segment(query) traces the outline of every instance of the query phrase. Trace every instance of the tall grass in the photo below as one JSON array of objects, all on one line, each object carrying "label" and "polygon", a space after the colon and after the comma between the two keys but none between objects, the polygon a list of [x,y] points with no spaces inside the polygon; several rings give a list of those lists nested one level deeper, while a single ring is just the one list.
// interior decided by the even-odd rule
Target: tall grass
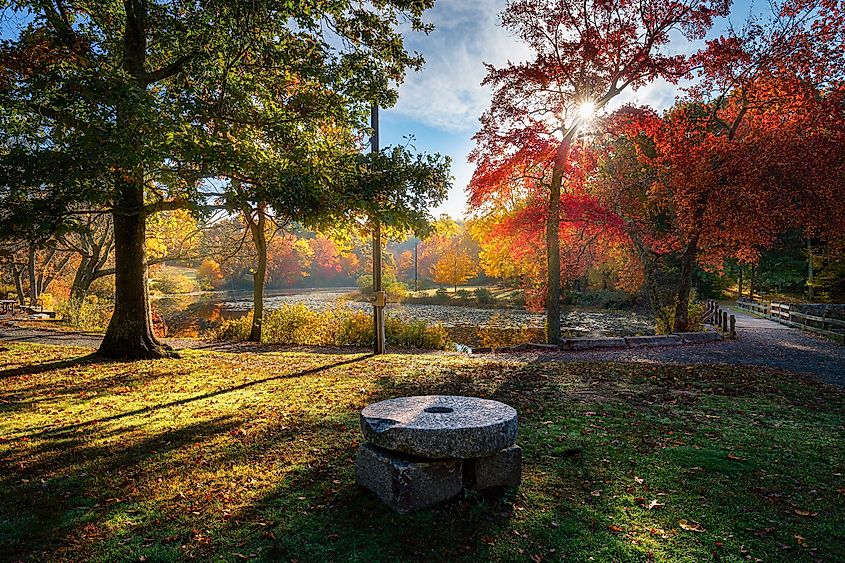
[{"label": "tall grass", "polygon": [[[301,304],[287,304],[264,315],[262,326],[262,343],[275,344],[330,346],[370,346],[374,339],[374,330],[372,316],[366,312],[354,310],[345,306],[319,311],[313,310]],[[440,324],[429,325],[423,321],[408,321],[393,317],[387,317],[385,323],[387,344],[403,348],[446,349],[451,346],[446,329]],[[224,321],[213,336],[220,340],[244,340],[248,338],[252,321],[251,311],[246,317]]]},{"label": "tall grass", "polygon": [[86,331],[104,331],[108,325],[113,311],[113,302],[101,299],[95,295],[89,295],[80,301],[76,300],[60,300],[56,302],[55,308],[67,325]]}]

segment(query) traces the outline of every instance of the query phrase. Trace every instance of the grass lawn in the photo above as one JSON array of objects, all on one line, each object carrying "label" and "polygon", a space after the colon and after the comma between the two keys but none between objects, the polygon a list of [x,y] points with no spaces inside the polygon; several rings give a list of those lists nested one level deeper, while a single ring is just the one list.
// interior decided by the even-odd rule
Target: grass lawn
[{"label": "grass lawn", "polygon": [[[0,360],[0,560],[163,561],[194,557],[201,560],[392,561],[402,560],[651,561],[845,561],[845,392],[764,368],[654,366],[589,363],[531,364],[450,355],[404,354],[381,357],[295,352],[240,355],[186,350],[182,359],[131,363],[93,363],[81,349],[5,343]],[[426,393],[472,394],[504,401],[518,408],[525,463],[523,485],[501,498],[485,499],[474,493],[433,509],[399,517],[354,485],[353,464],[359,439],[358,411],[367,403],[398,395]]]}]

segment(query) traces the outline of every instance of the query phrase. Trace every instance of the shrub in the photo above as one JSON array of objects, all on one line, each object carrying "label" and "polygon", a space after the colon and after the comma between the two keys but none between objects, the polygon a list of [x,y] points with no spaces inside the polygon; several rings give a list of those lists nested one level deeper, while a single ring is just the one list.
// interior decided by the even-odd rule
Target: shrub
[{"label": "shrub", "polygon": [[233,319],[224,320],[218,328],[213,333],[213,337],[218,340],[239,341],[247,340],[250,333],[253,315],[251,311],[245,316]]},{"label": "shrub", "polygon": [[370,274],[365,274],[358,277],[357,282],[356,282],[361,292],[366,293],[373,293],[373,276]]},{"label": "shrub", "polygon": [[456,292],[456,294],[457,298],[463,300],[469,300],[471,295],[469,291],[465,289],[461,289]]},{"label": "shrub", "polygon": [[390,281],[384,283],[384,289],[388,296],[398,299],[403,299],[407,297],[409,291],[407,286],[405,283],[397,281]]},{"label": "shrub", "polygon": [[[322,311],[314,311],[301,304],[287,305],[266,313],[262,328],[262,342],[275,344],[339,346],[371,346],[374,337],[372,315],[367,312],[353,310],[347,307],[339,307]],[[393,317],[386,317],[386,339],[388,345],[430,349],[445,349],[450,345],[446,329],[440,325],[429,325],[422,321],[407,321]],[[247,340],[252,320],[251,314],[246,317],[224,321],[214,334],[216,338],[222,340]]]},{"label": "shrub", "polygon": [[487,288],[479,287],[474,290],[474,296],[478,303],[483,304],[493,304],[496,300],[491,291]]},{"label": "shrub", "polygon": [[57,301],[55,297],[50,293],[42,293],[39,297],[40,304],[42,305],[45,310],[54,310],[57,305]]},{"label": "shrub", "polygon": [[[657,314],[655,330],[656,334],[672,334],[674,327],[675,305],[668,305],[660,309]],[[705,303],[690,301],[688,305],[688,332],[700,332],[704,330],[702,319],[705,309]]]},{"label": "shrub", "polygon": [[7,299],[12,299],[17,297],[17,291],[15,286],[11,284],[0,283],[0,298]]},{"label": "shrub", "polygon": [[182,274],[167,272],[163,272],[155,281],[155,289],[165,294],[180,294],[192,292],[196,290],[196,285],[194,281]]},{"label": "shrub", "polygon": [[336,329],[336,320],[331,310],[323,311],[314,311],[301,304],[290,305],[286,304],[280,308],[269,312],[265,315],[262,327],[262,341],[267,343],[303,345],[323,345],[332,344],[332,336]]},{"label": "shrub", "polygon": [[447,289],[443,287],[439,287],[436,291],[435,293],[436,297],[443,299],[449,299],[448,293]]},{"label": "shrub", "polygon": [[428,325],[425,321],[408,321],[393,317],[387,317],[385,329],[387,344],[407,348],[442,349],[448,348],[450,344],[448,333],[441,324]]},{"label": "shrub", "polygon": [[336,345],[347,346],[369,346],[373,344],[374,337],[373,315],[362,311],[347,311],[339,324],[334,340]]},{"label": "shrub", "polygon": [[88,295],[80,302],[73,300],[58,302],[56,306],[57,312],[62,315],[64,322],[69,325],[82,330],[93,331],[104,331],[109,323],[113,310],[113,304],[109,301],[101,299],[95,295]]},{"label": "shrub", "polygon": [[94,295],[101,299],[110,300],[114,298],[115,290],[115,276],[106,276],[95,279],[88,288],[88,295]]},{"label": "shrub", "polygon": [[197,270],[197,283],[202,291],[212,290],[221,285],[224,279],[221,269],[220,264],[214,260],[205,258]]}]

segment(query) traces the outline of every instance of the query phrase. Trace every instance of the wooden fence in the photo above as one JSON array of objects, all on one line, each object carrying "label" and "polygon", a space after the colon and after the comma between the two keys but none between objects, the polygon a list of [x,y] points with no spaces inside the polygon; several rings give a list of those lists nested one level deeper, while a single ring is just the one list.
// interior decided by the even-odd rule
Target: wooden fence
[{"label": "wooden fence", "polygon": [[732,338],[736,338],[736,327],[735,316],[721,309],[717,301],[708,299],[705,310],[700,320],[704,323],[710,324],[716,327],[722,332],[727,334]]},{"label": "wooden fence", "polygon": [[785,325],[816,333],[831,339],[841,344],[845,344],[845,321],[833,318],[816,316],[793,310],[789,304],[773,302],[759,302],[742,299],[737,301],[737,307],[770,319]]}]

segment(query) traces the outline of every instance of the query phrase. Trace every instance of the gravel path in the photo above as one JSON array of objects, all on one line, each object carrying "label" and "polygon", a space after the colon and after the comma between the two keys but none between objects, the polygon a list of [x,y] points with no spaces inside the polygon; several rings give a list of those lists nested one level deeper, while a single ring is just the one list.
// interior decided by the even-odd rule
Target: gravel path
[{"label": "gravel path", "polygon": [[[542,352],[530,354],[538,361],[603,361],[645,363],[758,365],[796,372],[814,374],[827,383],[845,386],[845,347],[827,339],[771,321],[751,316],[731,307],[723,307],[736,315],[737,339],[703,344],[631,349],[591,350],[571,352]],[[516,354],[503,354],[499,356],[517,357]]]},{"label": "gravel path", "polygon": [[[487,357],[536,361],[603,361],[645,363],[759,365],[790,371],[813,374],[829,383],[845,386],[845,347],[820,337],[767,320],[757,318],[727,307],[737,317],[737,339],[705,344],[629,349],[492,354]],[[35,343],[95,348],[100,344],[101,336],[89,333],[49,331],[0,324],[0,341],[26,341]],[[196,340],[165,339],[167,343],[176,348],[194,348],[249,352],[252,348],[223,343],[212,343]],[[264,351],[262,347],[254,351]]]}]

